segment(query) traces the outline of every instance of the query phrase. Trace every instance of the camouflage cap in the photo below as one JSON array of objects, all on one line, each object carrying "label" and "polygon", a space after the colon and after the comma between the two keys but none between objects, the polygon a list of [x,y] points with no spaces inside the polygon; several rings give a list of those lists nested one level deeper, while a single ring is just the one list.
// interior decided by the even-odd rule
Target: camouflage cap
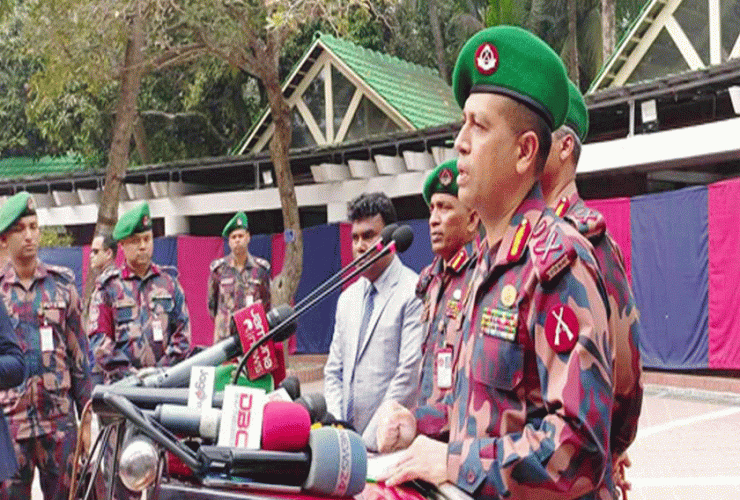
[{"label": "camouflage cap", "polygon": [[430,172],[424,183],[422,194],[427,205],[431,205],[431,198],[434,193],[445,193],[457,197],[458,193],[457,177],[458,173],[457,164],[457,159],[453,159],[442,163]]},{"label": "camouflage cap", "polygon": [[470,93],[485,92],[505,95],[524,104],[540,115],[553,131],[563,124],[568,107],[567,75],[560,57],[542,40],[528,31],[512,26],[501,25],[479,31],[466,42],[457,59],[452,78],[454,94],[458,103],[462,109]]},{"label": "camouflage cap", "polygon": [[123,214],[119,219],[113,230],[112,238],[118,241],[122,240],[134,234],[150,230],[152,229],[152,224],[149,207],[148,203],[144,202]]},{"label": "camouflage cap", "polygon": [[33,198],[29,192],[21,191],[8,199],[0,208],[0,234],[4,233],[19,219],[24,216],[36,214],[36,206]]},{"label": "camouflage cap", "polygon": [[222,237],[228,237],[233,230],[240,229],[248,230],[248,218],[244,212],[240,211],[235,214],[229,221],[225,226],[222,232]]},{"label": "camouflage cap", "polygon": [[564,124],[574,130],[582,142],[586,138],[589,127],[589,117],[587,108],[583,97],[580,91],[572,81],[568,80],[569,107]]}]

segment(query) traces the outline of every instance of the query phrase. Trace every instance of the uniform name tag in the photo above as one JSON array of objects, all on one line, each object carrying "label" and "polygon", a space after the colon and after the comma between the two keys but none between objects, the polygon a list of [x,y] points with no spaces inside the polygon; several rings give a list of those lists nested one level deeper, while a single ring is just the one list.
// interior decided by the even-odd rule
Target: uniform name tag
[{"label": "uniform name tag", "polygon": [[153,340],[156,342],[162,342],[163,340],[163,329],[162,325],[160,321],[154,321],[152,325],[153,336]]},{"label": "uniform name tag", "polygon": [[51,326],[47,325],[42,325],[39,330],[40,334],[40,345],[42,352],[50,352],[54,350],[53,330]]},{"label": "uniform name tag", "polygon": [[452,348],[445,348],[438,351],[436,360],[437,386],[441,389],[449,389],[452,385]]}]

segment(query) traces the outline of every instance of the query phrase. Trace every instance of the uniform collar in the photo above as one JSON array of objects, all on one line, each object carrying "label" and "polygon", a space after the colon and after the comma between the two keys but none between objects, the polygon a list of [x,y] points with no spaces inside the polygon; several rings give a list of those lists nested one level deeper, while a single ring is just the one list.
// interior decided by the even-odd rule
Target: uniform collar
[{"label": "uniform collar", "polygon": [[[245,268],[255,267],[256,264],[253,257],[248,251],[247,255],[245,260],[244,267]],[[237,268],[233,253],[229,253],[226,257],[227,263],[230,267]]]},{"label": "uniform collar", "polygon": [[[124,279],[133,279],[138,277],[134,271],[129,265],[127,261],[124,261],[121,276]],[[147,273],[141,279],[142,281],[150,276],[155,275],[161,274],[160,268],[156,264],[152,262]]]},{"label": "uniform collar", "polygon": [[475,244],[471,241],[461,247],[455,255],[450,259],[449,264],[440,258],[434,260],[440,260],[439,268],[435,268],[435,270],[439,269],[439,272],[446,271],[455,274],[460,274],[465,267],[465,266],[475,255]]},{"label": "uniform collar", "polygon": [[[14,284],[20,284],[20,280],[12,263],[12,261],[8,261],[2,270],[1,275],[8,282]],[[48,274],[48,268],[41,260],[37,258],[36,268],[32,277],[32,282],[45,278]]]},{"label": "uniform collar", "polygon": [[561,218],[568,213],[569,210],[577,204],[580,199],[577,189],[574,183],[570,183],[564,188],[553,209],[556,215]]}]

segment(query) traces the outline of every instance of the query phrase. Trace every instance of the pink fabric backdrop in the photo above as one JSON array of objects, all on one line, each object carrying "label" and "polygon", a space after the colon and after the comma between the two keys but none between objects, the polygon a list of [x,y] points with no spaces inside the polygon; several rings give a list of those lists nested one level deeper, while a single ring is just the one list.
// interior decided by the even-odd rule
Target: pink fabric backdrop
[{"label": "pink fabric backdrop", "polygon": [[194,345],[208,346],[212,345],[214,324],[207,307],[207,292],[210,264],[213,260],[223,256],[223,237],[206,237],[178,236],[177,242],[178,272],[178,278],[183,288],[190,316],[192,341]]},{"label": "pink fabric backdrop", "polygon": [[740,191],[740,178],[708,185],[709,283],[709,367],[716,369],[740,369],[740,285]]},{"label": "pink fabric backdrop", "polygon": [[[273,234],[272,241],[271,264],[271,278],[274,279],[282,270],[285,258],[285,243],[283,233]],[[294,334],[288,340],[288,352],[291,354],[295,353],[297,348],[297,342]],[[306,255],[304,251],[304,265],[306,265]],[[273,307],[277,304],[272,303]]]},{"label": "pink fabric backdrop", "polygon": [[604,215],[607,225],[608,230],[620,248],[624,257],[626,272],[631,283],[632,279],[631,231],[630,210],[630,198],[613,198],[611,199],[585,200],[586,205],[600,212]]}]

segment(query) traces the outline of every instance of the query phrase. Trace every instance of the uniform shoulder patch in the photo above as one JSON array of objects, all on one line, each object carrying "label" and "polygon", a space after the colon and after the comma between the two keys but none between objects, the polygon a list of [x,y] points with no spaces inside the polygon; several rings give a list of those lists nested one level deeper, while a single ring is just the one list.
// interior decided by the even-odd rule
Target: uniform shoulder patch
[{"label": "uniform shoulder patch", "polygon": [[160,270],[161,271],[176,279],[178,277],[179,273],[176,267],[167,265],[160,265],[162,266],[158,266]]},{"label": "uniform shoulder patch", "polygon": [[267,260],[260,257],[254,256],[253,257],[255,261],[259,266],[265,268],[268,272],[271,268],[271,264]]},{"label": "uniform shoulder patch", "polygon": [[559,225],[564,223],[555,219],[552,213],[545,213],[533,230],[529,245],[535,269],[541,282],[546,283],[553,281],[563,273],[577,258],[576,250],[571,240]]},{"label": "uniform shoulder patch", "polygon": [[588,207],[584,203],[579,203],[567,212],[563,218],[572,224],[582,235],[591,240],[601,238],[604,234],[606,230],[606,221],[601,213]]},{"label": "uniform shoulder patch", "polygon": [[218,268],[225,263],[227,257],[224,257],[213,260],[210,265],[210,271],[212,272],[216,270]]},{"label": "uniform shoulder patch", "polygon": [[102,285],[113,277],[117,277],[121,275],[120,269],[116,266],[111,266],[103,272],[98,278],[97,281]]},{"label": "uniform shoulder patch", "polygon": [[55,275],[60,277],[64,280],[70,283],[75,283],[75,277],[74,272],[70,269],[66,267],[57,265],[45,264],[48,271]]}]

